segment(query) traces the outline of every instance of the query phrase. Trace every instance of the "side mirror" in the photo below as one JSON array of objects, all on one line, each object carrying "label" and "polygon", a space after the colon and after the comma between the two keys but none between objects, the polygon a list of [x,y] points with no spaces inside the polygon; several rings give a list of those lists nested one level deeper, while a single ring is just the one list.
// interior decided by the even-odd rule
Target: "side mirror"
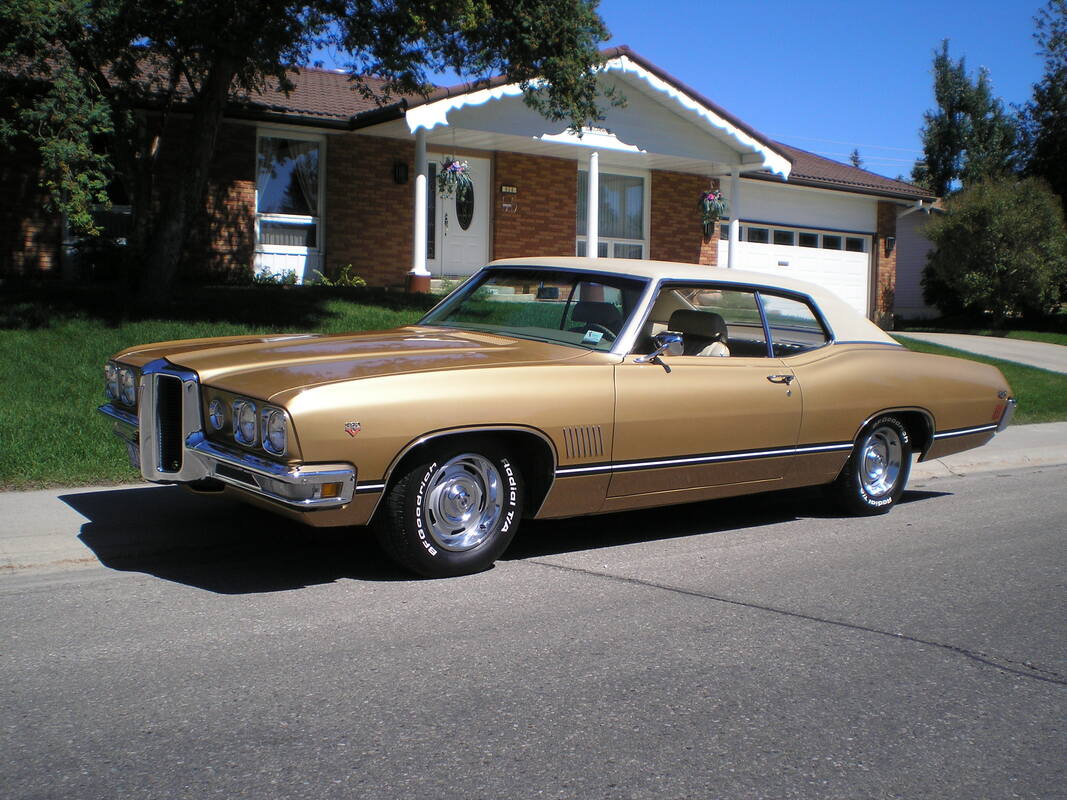
[{"label": "side mirror", "polygon": [[655,363],[663,366],[666,371],[670,372],[669,367],[662,361],[661,356],[665,355],[678,356],[683,355],[684,350],[682,334],[670,331],[664,331],[653,335],[653,341],[656,347],[651,354],[639,356],[634,359],[634,363]]},{"label": "side mirror", "polygon": [[670,331],[664,331],[657,334],[653,337],[658,353],[674,356],[682,356],[684,351],[683,336],[681,333]]}]

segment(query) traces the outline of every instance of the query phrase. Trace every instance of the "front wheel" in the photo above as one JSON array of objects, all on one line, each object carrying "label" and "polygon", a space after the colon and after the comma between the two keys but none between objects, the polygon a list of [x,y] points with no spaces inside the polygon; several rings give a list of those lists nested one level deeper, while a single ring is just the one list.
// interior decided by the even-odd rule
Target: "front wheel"
[{"label": "front wheel", "polygon": [[441,446],[409,465],[391,486],[385,499],[385,505],[375,522],[375,532],[387,554],[400,565],[426,577],[446,577],[473,573],[488,569],[504,551],[514,537],[520,521],[524,489],[521,473],[511,457],[489,441],[449,447]]},{"label": "front wheel", "polygon": [[907,430],[895,416],[882,416],[869,423],[861,432],[845,467],[830,488],[830,494],[846,512],[856,515],[873,515],[886,513],[892,508],[904,490],[910,470],[912,450]]}]

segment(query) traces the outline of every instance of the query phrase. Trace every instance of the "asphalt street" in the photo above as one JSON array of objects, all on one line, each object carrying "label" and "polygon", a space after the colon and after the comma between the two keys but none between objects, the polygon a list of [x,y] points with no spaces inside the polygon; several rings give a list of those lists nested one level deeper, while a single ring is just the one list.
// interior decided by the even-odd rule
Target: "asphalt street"
[{"label": "asphalt street", "polygon": [[72,493],[63,497],[85,520],[79,537],[104,566],[0,576],[1,675],[0,750],[4,755],[3,798],[1067,798],[1067,501],[1067,466],[995,471],[914,481],[901,504],[885,518],[841,519],[811,490],[620,515],[527,524],[506,557],[487,574],[442,581],[410,580],[350,532],[315,532],[242,507],[159,488]]}]

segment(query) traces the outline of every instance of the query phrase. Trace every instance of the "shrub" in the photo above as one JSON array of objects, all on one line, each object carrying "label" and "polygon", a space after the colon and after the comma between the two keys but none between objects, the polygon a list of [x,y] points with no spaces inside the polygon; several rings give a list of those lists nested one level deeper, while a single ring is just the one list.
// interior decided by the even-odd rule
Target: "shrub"
[{"label": "shrub", "polygon": [[1067,277],[1067,227],[1058,197],[1040,179],[1028,178],[1023,180],[1007,179],[978,183],[947,199],[945,214],[935,218],[927,225],[926,233],[934,245],[923,275],[924,298],[947,315],[963,312],[989,314],[998,325],[1010,316],[1040,317],[1058,307]]},{"label": "shrub", "polygon": [[367,286],[366,280],[359,275],[355,273],[353,265],[350,263],[340,269],[336,278],[331,279],[319,270],[315,270],[316,277],[311,283],[328,287],[362,288]]}]

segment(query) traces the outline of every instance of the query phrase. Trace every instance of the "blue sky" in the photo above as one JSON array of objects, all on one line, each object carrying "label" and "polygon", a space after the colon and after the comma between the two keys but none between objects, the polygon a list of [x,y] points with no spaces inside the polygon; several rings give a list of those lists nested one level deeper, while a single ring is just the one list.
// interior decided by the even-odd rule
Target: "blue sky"
[{"label": "blue sky", "polygon": [[[910,174],[911,164],[921,152],[919,137],[923,111],[933,107],[931,64],[934,50],[948,37],[953,58],[964,57],[971,72],[983,66],[989,70],[994,91],[1008,105],[1026,103],[1043,67],[1033,40],[1033,19],[1043,0],[898,0],[892,3],[861,0],[813,0],[807,3],[772,0],[726,3],[673,0],[601,0],[600,12],[612,33],[609,45],[624,44],[772,138],[845,162],[853,147],[858,147],[866,168],[892,177]],[[340,66],[321,53],[326,67]],[[450,75],[439,82],[456,82]]]}]

